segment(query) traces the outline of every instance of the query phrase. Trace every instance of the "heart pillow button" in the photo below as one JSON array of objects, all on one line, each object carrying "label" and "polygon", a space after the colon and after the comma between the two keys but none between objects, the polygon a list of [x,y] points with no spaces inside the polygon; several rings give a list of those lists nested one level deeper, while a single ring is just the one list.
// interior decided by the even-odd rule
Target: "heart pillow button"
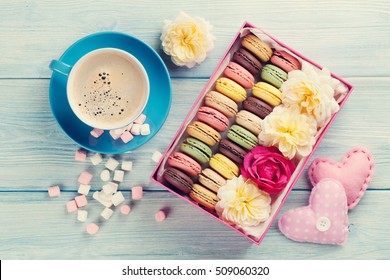
[{"label": "heart pillow button", "polygon": [[325,231],[329,230],[329,229],[331,225],[331,224],[330,220],[326,217],[319,217],[317,220],[316,224],[316,228],[321,232],[325,232]]},{"label": "heart pillow button", "polygon": [[309,201],[309,205],[303,207],[292,209],[283,214],[279,220],[279,229],[285,236],[295,241],[302,242],[308,242],[326,244],[342,244],[347,240],[348,232],[347,198],[343,187],[339,182],[332,179],[322,179],[312,190]]}]

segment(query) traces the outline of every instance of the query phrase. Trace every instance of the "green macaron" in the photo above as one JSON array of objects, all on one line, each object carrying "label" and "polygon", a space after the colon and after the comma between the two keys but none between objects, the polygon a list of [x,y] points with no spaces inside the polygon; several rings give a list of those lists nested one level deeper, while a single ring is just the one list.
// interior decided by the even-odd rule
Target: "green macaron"
[{"label": "green macaron", "polygon": [[278,88],[280,88],[283,82],[287,80],[288,76],[288,74],[283,70],[276,66],[272,64],[266,64],[263,68],[261,72],[261,78],[265,81],[273,85]]},{"label": "green macaron", "polygon": [[212,151],[210,147],[201,141],[197,139],[191,137],[187,137],[183,142],[180,147],[180,150],[194,159],[201,164],[205,164],[209,161],[212,154]]},{"label": "green macaron", "polygon": [[258,140],[256,136],[252,133],[246,129],[236,124],[231,126],[227,133],[227,138],[234,142],[240,146],[248,150],[252,149],[258,145]]}]

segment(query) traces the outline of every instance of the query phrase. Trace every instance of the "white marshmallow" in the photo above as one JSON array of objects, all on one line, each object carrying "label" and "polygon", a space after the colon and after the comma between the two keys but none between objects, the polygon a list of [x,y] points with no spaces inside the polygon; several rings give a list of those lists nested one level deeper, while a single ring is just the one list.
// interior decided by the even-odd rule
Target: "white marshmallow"
[{"label": "white marshmallow", "polygon": [[133,165],[132,161],[128,161],[124,160],[122,162],[121,169],[125,171],[131,171],[132,169],[132,165]]},{"label": "white marshmallow", "polygon": [[150,125],[148,124],[142,124],[140,134],[141,132],[141,135],[145,136],[150,134]]},{"label": "white marshmallow", "polygon": [[102,188],[102,192],[107,195],[111,195],[115,193],[116,192],[113,188],[113,186],[109,183],[107,184],[105,184]]},{"label": "white marshmallow", "polygon": [[94,191],[93,198],[96,200],[104,206],[106,207],[110,207],[112,205],[111,198],[112,195],[107,195],[102,192],[96,191],[95,193]]},{"label": "white marshmallow", "polygon": [[152,156],[152,160],[157,163],[159,162],[162,156],[162,155],[159,151],[155,151]]},{"label": "white marshmallow", "polygon": [[92,185],[88,185],[80,184],[78,189],[78,193],[81,194],[85,195],[87,196],[90,190],[91,186]]},{"label": "white marshmallow", "polygon": [[120,135],[125,131],[126,127],[117,129],[114,130],[115,134]]},{"label": "white marshmallow", "polygon": [[140,135],[141,131],[141,126],[143,125],[135,123],[134,123],[132,127],[130,132],[134,135]]},{"label": "white marshmallow", "polygon": [[101,180],[107,182],[105,181],[109,181],[111,176],[110,175],[110,171],[106,169],[105,169],[101,172],[100,176]]},{"label": "white marshmallow", "polygon": [[108,220],[112,215],[113,213],[113,210],[107,207],[101,212],[100,216],[101,215],[104,219]]},{"label": "white marshmallow", "polygon": [[109,133],[111,137],[115,140],[119,139],[121,134],[117,134],[115,130],[110,130]]},{"label": "white marshmallow", "polygon": [[125,199],[121,191],[116,192],[113,196],[112,195],[111,201],[114,206],[118,206],[120,204],[125,201]]},{"label": "white marshmallow", "polygon": [[97,153],[96,153],[90,157],[90,161],[91,161],[93,165],[97,165],[102,162],[103,158],[101,154]]},{"label": "white marshmallow", "polygon": [[119,162],[115,159],[111,157],[110,157],[107,161],[105,165],[106,168],[112,171],[116,169],[119,164]]},{"label": "white marshmallow", "polygon": [[115,194],[118,190],[119,185],[117,183],[113,182],[109,182],[107,183],[111,186],[113,194],[114,192]]},{"label": "white marshmallow", "polygon": [[123,132],[126,131],[126,127],[121,128],[112,130],[109,131],[109,133],[114,140],[115,140],[119,139]]},{"label": "white marshmallow", "polygon": [[122,170],[116,170],[115,169],[114,174],[113,180],[117,182],[122,182],[124,177],[124,171]]},{"label": "white marshmallow", "polygon": [[85,222],[86,221],[88,216],[88,212],[85,210],[78,210],[77,213],[77,220],[81,222]]}]

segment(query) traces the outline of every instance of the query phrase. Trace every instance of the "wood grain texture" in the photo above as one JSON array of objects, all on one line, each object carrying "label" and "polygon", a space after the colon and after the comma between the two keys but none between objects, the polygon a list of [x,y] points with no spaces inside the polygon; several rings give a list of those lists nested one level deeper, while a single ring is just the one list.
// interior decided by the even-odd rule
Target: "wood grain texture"
[{"label": "wood grain texture", "polygon": [[[216,1],[203,0],[193,2],[165,1],[163,6],[157,1],[126,1],[120,0],[108,1],[80,1],[76,0],[66,1],[57,0],[51,1],[22,1],[4,0],[1,4],[0,16],[1,20],[0,31],[2,35],[0,73],[0,77],[11,78],[25,78],[50,77],[48,66],[51,59],[59,57],[71,43],[91,33],[110,30],[125,32],[140,38],[160,52],[160,36],[164,19],[172,19],[182,10],[193,15],[200,15],[210,21],[214,27],[214,32],[217,39],[214,51],[207,61],[198,68],[189,70],[170,67],[172,77],[208,77],[243,22],[247,20],[255,24],[320,64],[328,67],[338,74],[344,76],[366,76],[368,71],[361,71],[362,65],[370,69],[370,76],[388,76],[387,63],[390,58],[388,36],[390,29],[390,4],[386,1],[314,1],[281,1],[276,5],[265,5],[257,1]],[[168,65],[172,66],[168,58],[164,57]],[[215,11],[219,11],[220,16],[216,16]]]},{"label": "wood grain texture", "polygon": [[[0,130],[6,132],[0,139],[0,173],[2,177],[0,184],[0,190],[45,190],[49,185],[60,184],[67,190],[77,190],[77,177],[84,170],[90,168],[95,176],[93,183],[97,189],[103,184],[98,177],[103,168],[103,164],[93,167],[89,160],[82,163],[74,161],[74,155],[78,146],[71,141],[62,131],[52,117],[47,97],[49,79],[13,79],[11,80],[0,80],[0,103],[4,105],[9,99],[14,101],[2,109],[6,117],[0,124]],[[329,157],[337,161],[350,149],[354,147],[364,147],[372,151],[376,164],[376,174],[369,188],[382,189],[389,189],[390,179],[386,171],[390,168],[390,154],[382,152],[390,140],[390,130],[386,129],[388,110],[386,106],[378,107],[378,99],[384,104],[390,104],[390,96],[387,91],[390,86],[390,78],[357,78],[350,79],[356,88],[318,148],[313,157]],[[153,139],[141,148],[119,158],[134,160],[134,170],[126,176],[122,185],[127,188],[137,183],[146,184],[149,189],[157,189],[149,183],[149,175],[155,166],[151,158],[154,151],[164,152],[188,111],[206,83],[204,79],[174,79],[172,83],[173,93],[172,108],[165,124]],[[297,183],[296,188],[310,188],[304,176]],[[375,84],[375,93],[371,88]],[[374,114],[366,114],[373,111],[377,112]]]},{"label": "wood grain texture", "polygon": [[[89,212],[89,219],[83,223],[77,221],[75,213],[65,213],[65,203],[74,197],[75,193],[70,192],[64,193],[58,198],[48,198],[46,192],[29,192],[23,196],[19,193],[0,193],[0,213],[13,219],[13,223],[3,223],[0,232],[0,259],[50,259],[54,257],[58,259],[260,259],[307,259],[310,255],[310,259],[386,259],[390,253],[389,243],[390,239],[385,226],[389,221],[386,211],[379,211],[371,205],[386,203],[390,198],[388,191],[369,191],[356,208],[349,214],[349,235],[347,243],[342,246],[327,246],[316,244],[303,244],[294,242],[281,235],[274,221],[261,246],[257,246],[213,219],[172,195],[164,192],[146,192],[143,199],[133,205],[131,214],[124,216],[116,210],[109,221],[102,221],[99,215],[104,208],[93,200],[86,208]],[[309,191],[293,191],[281,211],[282,214],[289,209],[306,205],[309,195]],[[157,223],[154,219],[154,215],[160,208],[170,207],[168,218],[163,223]],[[89,236],[85,231],[88,222],[100,222],[100,231],[94,236]],[[129,193],[125,191],[127,204],[129,201]],[[23,212],[18,208],[23,204]]]},{"label": "wood grain texture", "polygon": [[[28,0],[24,1],[2,0],[0,4],[0,132],[0,259],[389,259],[390,253],[389,229],[390,167],[389,91],[390,85],[390,1],[368,1],[331,0],[325,1],[279,1],[277,5],[265,5],[264,1],[247,0],[239,2],[230,0],[166,1],[132,1]],[[349,212],[350,229],[348,242],[343,246],[330,246],[296,243],[284,237],[274,222],[259,248],[235,232],[150,182],[149,176],[155,165],[151,158],[154,151],[164,151],[233,38],[245,20],[257,25],[286,44],[351,82],[356,88],[317,149],[313,157],[328,157],[338,161],[351,147],[365,147],[372,152],[375,162],[375,175],[365,196],[354,210]],[[74,162],[74,156],[77,146],[60,129],[51,114],[48,98],[50,71],[48,67],[51,60],[57,58],[75,41],[91,33],[110,30],[127,33],[137,37],[149,44],[161,55],[172,77],[172,109],[165,124],[154,138],[136,151],[115,157],[133,160],[134,167],[120,186],[129,202],[130,187],[141,183],[145,188],[144,199],[133,205],[133,210],[129,216],[121,216],[118,210],[109,221],[103,223],[99,234],[92,237],[85,233],[86,223],[77,222],[74,214],[66,214],[65,203],[76,195],[78,174],[88,168],[95,176],[92,182],[94,191],[103,185],[98,177],[103,165],[93,167],[89,162]],[[203,64],[191,69],[175,67],[160,48],[160,36],[164,20],[173,18],[182,10],[191,15],[204,17],[214,26],[215,48]],[[305,169],[279,215],[292,208],[306,205],[311,189]],[[91,212],[88,222],[100,221],[99,214],[102,209],[97,202],[91,201],[87,208]],[[170,209],[168,219],[159,225],[154,220],[154,213],[164,206]],[[60,198],[48,198],[47,187],[59,183],[63,191]]]}]

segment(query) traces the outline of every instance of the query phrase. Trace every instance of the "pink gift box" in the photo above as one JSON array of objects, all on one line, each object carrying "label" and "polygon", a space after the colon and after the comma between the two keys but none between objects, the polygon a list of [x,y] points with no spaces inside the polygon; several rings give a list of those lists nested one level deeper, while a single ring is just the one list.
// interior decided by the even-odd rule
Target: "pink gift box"
[{"label": "pink gift box", "polygon": [[[230,225],[222,220],[213,212],[201,207],[197,203],[187,196],[181,194],[164,182],[162,175],[167,166],[166,162],[169,155],[173,152],[178,150],[181,143],[188,135],[186,132],[187,125],[195,118],[198,108],[204,104],[204,96],[211,90],[215,90],[214,86],[217,79],[222,76],[226,66],[232,58],[233,54],[241,45],[241,38],[250,32],[260,37],[261,40],[270,44],[272,48],[282,49],[286,50],[302,61],[306,61],[318,69],[322,69],[321,66],[286,45],[262,30],[247,22],[245,22],[233,40],[226,52],[221,59],[206,85],[193,105],[173,139],[151,175],[151,180],[165,188],[172,193],[191,204],[195,207],[249,239],[251,241],[259,245],[282,207],[290,192],[302,173],[316,149],[337,115],[344,105],[353,90],[353,86],[336,75],[331,73],[332,77],[340,81],[347,89],[344,94],[340,94],[336,99],[341,109],[331,117],[327,124],[318,131],[316,135],[316,142],[311,153],[297,162],[296,169],[285,189],[277,195],[272,195],[271,212],[271,216],[266,222],[262,223],[260,227],[256,228],[256,232],[245,231],[238,227]],[[249,90],[248,96],[252,95]],[[215,153],[214,147],[212,152]]]}]

